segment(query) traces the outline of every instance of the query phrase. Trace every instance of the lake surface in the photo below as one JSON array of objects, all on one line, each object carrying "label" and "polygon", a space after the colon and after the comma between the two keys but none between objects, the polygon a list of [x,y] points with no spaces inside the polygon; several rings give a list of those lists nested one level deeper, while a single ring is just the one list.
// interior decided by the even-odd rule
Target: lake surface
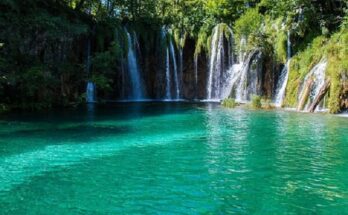
[{"label": "lake surface", "polygon": [[54,111],[38,113],[13,113],[0,117],[0,214],[263,214],[348,214],[348,118],[325,115],[296,113],[280,111],[256,111],[241,109],[225,109],[213,104],[156,103],[130,104],[126,103],[95,107],[91,106],[76,110]]}]

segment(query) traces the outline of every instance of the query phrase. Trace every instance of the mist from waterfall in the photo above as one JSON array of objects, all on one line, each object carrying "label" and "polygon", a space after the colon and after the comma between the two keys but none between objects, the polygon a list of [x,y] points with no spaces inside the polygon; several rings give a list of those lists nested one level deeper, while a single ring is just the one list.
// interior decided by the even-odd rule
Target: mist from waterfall
[{"label": "mist from waterfall", "polygon": [[126,30],[128,45],[128,53],[127,57],[128,65],[128,70],[132,89],[132,93],[130,99],[135,100],[139,100],[143,99],[143,89],[142,82],[140,77],[140,73],[139,66],[136,54],[137,37],[136,36],[134,32],[134,36],[133,39],[127,29]]}]

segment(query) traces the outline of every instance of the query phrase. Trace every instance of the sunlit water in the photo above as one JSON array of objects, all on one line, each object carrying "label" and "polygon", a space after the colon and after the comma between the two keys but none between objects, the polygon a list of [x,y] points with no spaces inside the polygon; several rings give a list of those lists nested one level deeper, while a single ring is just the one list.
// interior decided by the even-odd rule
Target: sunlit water
[{"label": "sunlit water", "polygon": [[17,113],[0,117],[0,214],[348,214],[348,119],[334,116],[271,111],[267,112],[238,109],[223,109],[216,105],[201,104],[146,103],[138,104],[123,103],[105,107],[89,107],[85,109],[47,112],[43,113]]}]

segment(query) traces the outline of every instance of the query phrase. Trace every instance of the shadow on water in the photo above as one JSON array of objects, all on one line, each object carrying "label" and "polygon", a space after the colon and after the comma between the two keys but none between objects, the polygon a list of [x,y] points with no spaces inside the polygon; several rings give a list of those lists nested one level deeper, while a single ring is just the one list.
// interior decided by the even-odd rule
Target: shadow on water
[{"label": "shadow on water", "polygon": [[151,117],[169,114],[183,114],[193,109],[191,107],[204,107],[212,104],[199,103],[177,102],[120,102],[122,103],[88,104],[75,108],[67,108],[47,110],[27,112],[28,111],[14,111],[0,116],[0,123],[8,121],[29,122],[27,123],[34,122],[36,123],[41,122],[51,123],[50,122],[58,123],[62,122],[66,123],[99,121],[106,120],[129,120],[138,118]]},{"label": "shadow on water", "polygon": [[[133,130],[128,126],[115,126],[107,125],[109,126],[97,125],[99,126],[93,125],[78,125],[73,127],[59,128],[51,127],[53,128],[41,128],[26,130],[27,129],[11,131],[1,135],[2,138],[11,138],[19,136],[25,138],[40,138],[50,140],[55,140],[51,143],[60,143],[58,142],[67,139],[82,142],[86,142],[92,139],[96,138],[100,136],[115,135],[120,134],[129,133]],[[93,133],[93,136],[89,135]]]},{"label": "shadow on water", "polygon": [[119,135],[127,135],[134,134],[141,129],[147,126],[152,120],[148,117],[155,117],[167,115],[180,115],[199,107],[205,108],[206,104],[170,103],[114,103],[102,105],[89,104],[77,109],[65,109],[37,112],[13,112],[3,116],[0,122],[0,154],[5,155],[9,155],[15,153],[25,152],[29,150],[38,150],[50,145],[79,144],[83,144],[87,145],[95,142],[98,138],[111,137],[115,137]]}]

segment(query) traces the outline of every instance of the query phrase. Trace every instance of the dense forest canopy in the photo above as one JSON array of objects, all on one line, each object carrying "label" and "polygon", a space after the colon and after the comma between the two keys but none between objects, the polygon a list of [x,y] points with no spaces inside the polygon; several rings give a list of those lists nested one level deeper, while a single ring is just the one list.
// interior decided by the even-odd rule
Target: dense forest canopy
[{"label": "dense forest canopy", "polygon": [[298,53],[306,49],[311,41],[318,36],[326,38],[337,32],[345,32],[348,24],[347,0],[184,0],[25,0],[1,0],[0,5],[0,104],[3,109],[10,107],[17,108],[42,108],[54,105],[64,105],[75,104],[83,101],[83,91],[87,79],[85,57],[86,49],[86,41],[93,39],[93,70],[96,71],[94,78],[101,88],[109,89],[111,82],[107,74],[113,72],[111,62],[115,62],[123,53],[125,49],[113,42],[115,35],[115,29],[121,29],[125,25],[137,26],[138,31],[146,32],[167,25],[181,36],[186,35],[197,42],[196,53],[200,48],[209,50],[207,42],[214,26],[220,23],[225,23],[233,28],[238,43],[241,38],[248,40],[248,47],[244,49],[262,48],[264,52],[276,57],[279,63],[285,63],[286,56],[285,45],[286,31],[291,30],[294,53]]}]

